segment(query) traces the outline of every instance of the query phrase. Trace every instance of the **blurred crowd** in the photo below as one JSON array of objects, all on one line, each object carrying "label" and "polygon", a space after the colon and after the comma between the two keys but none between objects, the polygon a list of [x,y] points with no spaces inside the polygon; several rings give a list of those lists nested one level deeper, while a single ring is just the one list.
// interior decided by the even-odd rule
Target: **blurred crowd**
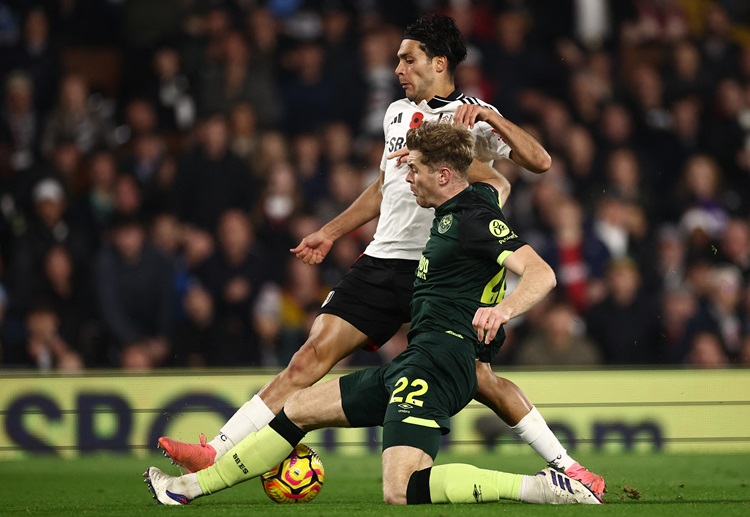
[{"label": "blurred crowd", "polygon": [[[304,339],[323,299],[373,236],[374,223],[338,241],[323,265],[311,268],[294,259],[289,249],[349,205],[378,174],[383,147],[382,118],[388,104],[402,95],[394,71],[403,28],[428,9],[454,16],[469,45],[469,58],[458,68],[457,83],[467,95],[481,97],[538,138],[553,156],[553,169],[538,177],[506,160],[495,165],[514,185],[505,210],[513,226],[555,269],[559,283],[554,293],[522,320],[511,322],[499,365],[673,365],[720,366],[750,363],[750,2],[735,0],[451,0],[318,0],[0,0],[0,367],[71,371],[94,367],[147,368],[174,366],[276,366],[285,364]],[[350,364],[378,364],[404,347],[403,332],[379,354],[357,352]]]}]

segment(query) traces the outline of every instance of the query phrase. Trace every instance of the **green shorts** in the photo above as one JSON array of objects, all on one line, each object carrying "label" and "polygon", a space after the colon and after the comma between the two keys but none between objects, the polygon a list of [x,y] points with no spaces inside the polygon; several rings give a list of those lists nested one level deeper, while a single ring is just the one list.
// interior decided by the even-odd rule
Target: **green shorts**
[{"label": "green shorts", "polygon": [[354,427],[383,426],[383,449],[398,445],[405,445],[419,448],[435,459],[438,450],[441,436],[450,431],[450,418],[469,403],[477,391],[475,358],[476,353],[472,344],[459,337],[439,332],[426,332],[414,336],[406,350],[397,356],[392,363],[379,367],[360,370],[340,378],[340,384],[343,409],[350,424]]}]

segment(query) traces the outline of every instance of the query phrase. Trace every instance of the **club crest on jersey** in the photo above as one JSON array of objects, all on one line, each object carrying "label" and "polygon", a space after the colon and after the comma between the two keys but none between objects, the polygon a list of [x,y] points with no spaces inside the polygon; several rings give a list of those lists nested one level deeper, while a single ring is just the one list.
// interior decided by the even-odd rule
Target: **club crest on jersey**
[{"label": "club crest on jersey", "polygon": [[502,221],[498,219],[493,219],[489,224],[489,231],[496,237],[500,238],[504,237],[510,233],[509,227]]},{"label": "club crest on jersey", "polygon": [[443,234],[447,232],[450,228],[452,224],[453,218],[452,214],[447,214],[441,219],[438,225],[438,233]]}]

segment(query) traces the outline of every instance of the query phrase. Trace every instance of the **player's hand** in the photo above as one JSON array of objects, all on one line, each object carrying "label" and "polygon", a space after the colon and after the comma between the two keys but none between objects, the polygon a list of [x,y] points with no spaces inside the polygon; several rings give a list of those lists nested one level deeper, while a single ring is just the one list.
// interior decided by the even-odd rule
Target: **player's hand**
[{"label": "player's hand", "polygon": [[316,265],[322,262],[329,252],[333,244],[333,240],[329,238],[321,231],[317,231],[304,238],[297,247],[290,249],[290,252],[295,254],[297,258],[310,265]]},{"label": "player's hand", "polygon": [[408,159],[409,149],[405,146],[387,155],[388,160],[395,158],[397,159],[396,165],[399,166],[406,164]]},{"label": "player's hand", "polygon": [[493,112],[488,108],[483,106],[472,104],[462,104],[457,109],[454,116],[454,123],[467,127],[472,129],[477,121],[487,121]]},{"label": "player's hand", "polygon": [[477,332],[478,341],[488,344],[495,338],[501,326],[507,322],[510,318],[497,306],[492,307],[480,307],[475,314],[472,325]]}]

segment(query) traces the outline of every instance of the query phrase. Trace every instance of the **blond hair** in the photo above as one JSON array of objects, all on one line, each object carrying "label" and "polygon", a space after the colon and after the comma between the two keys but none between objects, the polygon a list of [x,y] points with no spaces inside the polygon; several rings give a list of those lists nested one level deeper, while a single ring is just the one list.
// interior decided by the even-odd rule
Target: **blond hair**
[{"label": "blond hair", "polygon": [[434,121],[422,123],[419,127],[411,129],[407,132],[406,143],[410,151],[418,151],[422,154],[421,161],[431,170],[435,170],[440,167],[444,166],[457,173],[464,178],[468,178],[468,169],[473,159],[474,153],[474,139],[469,130],[452,123]]}]

